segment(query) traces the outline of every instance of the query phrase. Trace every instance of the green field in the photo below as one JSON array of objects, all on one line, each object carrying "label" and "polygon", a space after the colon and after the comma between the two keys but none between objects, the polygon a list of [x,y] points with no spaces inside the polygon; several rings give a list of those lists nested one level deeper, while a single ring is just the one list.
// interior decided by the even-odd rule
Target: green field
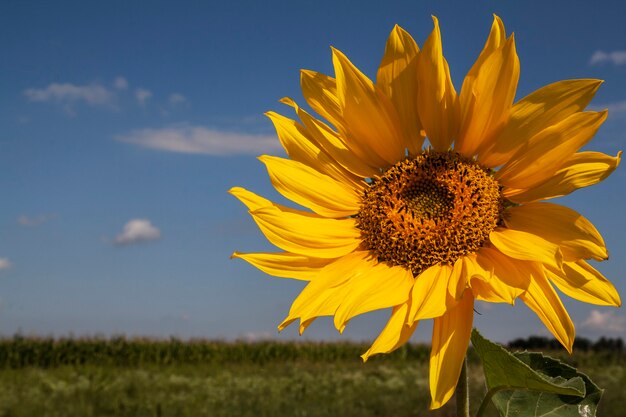
[{"label": "green field", "polygon": [[[428,346],[411,345],[391,355],[373,359],[364,365],[358,356],[364,345],[306,343],[290,344],[267,342],[250,344],[236,343],[161,341],[93,340],[65,341],[11,339],[0,342],[0,416],[82,416],[248,416],[253,417],[312,416],[398,416],[455,416],[453,401],[436,412],[428,412]],[[562,357],[575,364],[601,387],[606,389],[598,414],[602,417],[621,417],[625,415],[623,404],[626,393],[626,359],[623,352],[589,352]],[[470,362],[472,397],[483,397],[483,380],[477,359],[472,356]]]}]

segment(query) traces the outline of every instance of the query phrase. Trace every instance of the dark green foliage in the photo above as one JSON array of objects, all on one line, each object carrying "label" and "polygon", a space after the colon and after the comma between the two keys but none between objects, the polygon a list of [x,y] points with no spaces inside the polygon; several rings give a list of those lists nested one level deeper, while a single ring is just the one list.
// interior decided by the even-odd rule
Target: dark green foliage
[{"label": "dark green foliage", "polygon": [[[110,339],[96,338],[69,338],[65,339],[39,338],[25,338],[20,335],[12,338],[0,340],[0,368],[11,368],[36,367],[47,368],[65,365],[138,366],[150,365],[246,363],[260,365],[277,361],[309,361],[313,362],[360,361],[360,355],[367,350],[368,344],[308,342],[291,343],[272,341],[263,341],[251,343],[202,340],[181,341],[175,338],[163,340],[116,337]],[[425,360],[429,355],[429,347],[425,345],[407,344],[392,354],[374,358],[371,360],[418,361]]]},{"label": "dark green foliage", "polygon": [[[0,341],[0,417],[60,416],[69,417],[170,417],[224,417],[228,416],[257,417],[331,417],[407,417],[412,416],[455,417],[454,399],[440,410],[429,412],[428,369],[429,346],[409,345],[390,355],[376,356],[363,365],[359,356],[367,348],[366,344],[340,343],[283,343],[267,341],[257,343],[134,339],[73,339],[57,340],[17,337]],[[619,364],[621,357],[605,352],[610,361],[602,363],[590,352],[566,357],[582,366],[584,370],[605,392],[597,414],[603,417],[622,417],[624,408],[620,406],[626,396],[626,367]],[[470,351],[469,360],[470,395],[474,414],[485,391],[485,384],[477,355]],[[494,406],[486,413],[490,417],[498,416]]]},{"label": "dark green foliage", "polygon": [[482,360],[488,393],[481,408],[487,407],[491,398],[502,417],[548,416],[557,417],[595,417],[598,404],[603,392],[588,376],[576,369],[539,352],[521,352],[511,353],[501,346],[482,337],[477,330],[473,329],[471,338],[473,346]]},{"label": "dark green foliage", "polygon": [[595,417],[598,404],[602,396],[602,391],[588,376],[573,368],[553,359],[536,352],[515,353],[515,357],[528,365],[537,372],[549,378],[571,381],[580,379],[583,384],[583,395],[560,395],[548,392],[526,391],[505,391],[499,392],[494,396],[493,401],[503,417],[519,417],[528,415],[528,410],[534,410],[535,415],[550,415],[556,417]]},{"label": "dark green foliage", "polygon": [[[595,352],[608,352],[606,351],[621,353],[624,349],[624,341],[620,338],[610,338],[602,337],[595,342],[583,337],[577,337],[574,342],[574,350],[580,352],[587,352],[591,350]],[[525,339],[520,337],[508,343],[509,349],[524,350],[557,350],[561,348],[561,344],[555,339],[542,336],[531,336]]]}]

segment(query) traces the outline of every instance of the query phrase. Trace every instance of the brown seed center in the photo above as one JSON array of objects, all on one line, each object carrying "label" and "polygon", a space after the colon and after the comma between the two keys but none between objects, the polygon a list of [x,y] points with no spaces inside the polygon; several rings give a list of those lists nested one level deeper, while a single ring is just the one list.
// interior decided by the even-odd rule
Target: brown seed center
[{"label": "brown seed center", "polygon": [[356,217],[364,247],[381,261],[407,268],[416,276],[429,267],[438,263],[453,264],[459,257],[477,251],[488,239],[489,233],[501,223],[504,203],[499,184],[488,171],[477,163],[454,152],[440,152],[426,151],[415,158],[401,161],[373,180],[363,194],[361,208]]}]

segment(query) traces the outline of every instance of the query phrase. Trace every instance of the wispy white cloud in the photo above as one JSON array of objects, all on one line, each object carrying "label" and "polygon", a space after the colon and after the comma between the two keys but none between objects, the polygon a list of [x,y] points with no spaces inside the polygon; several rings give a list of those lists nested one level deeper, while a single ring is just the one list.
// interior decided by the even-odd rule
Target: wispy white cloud
[{"label": "wispy white cloud", "polygon": [[618,316],[612,311],[608,311],[604,313],[597,310],[592,310],[587,318],[582,324],[582,326],[596,331],[622,333],[626,331],[626,316]]},{"label": "wispy white cloud", "polygon": [[69,83],[53,83],[44,88],[27,88],[23,93],[28,100],[35,102],[56,102],[64,104],[72,104],[78,102],[84,102],[92,106],[103,105],[109,105],[114,97],[113,93],[103,86],[99,84],[81,85],[77,85]]},{"label": "wispy white cloud", "polygon": [[172,106],[173,105],[181,104],[187,101],[186,97],[183,95],[179,93],[172,93],[169,97],[169,102]]},{"label": "wispy white cloud", "polygon": [[146,103],[153,95],[151,91],[143,88],[139,88],[135,90],[135,97],[140,105],[145,105]]},{"label": "wispy white cloud", "polygon": [[606,63],[611,63],[615,65],[626,65],[626,51],[615,51],[607,52],[599,50],[594,52],[589,61],[589,65],[596,65]]},{"label": "wispy white cloud", "polygon": [[126,90],[129,86],[128,82],[126,78],[121,76],[119,76],[114,80],[113,84],[114,88],[118,90]]},{"label": "wispy white cloud", "polygon": [[7,258],[0,258],[0,270],[3,270],[11,268],[12,264]]},{"label": "wispy white cloud", "polygon": [[19,225],[31,227],[40,225],[49,221],[56,218],[56,214],[50,213],[47,213],[34,216],[28,216],[23,214],[18,217],[17,221]]},{"label": "wispy white cloud", "polygon": [[217,155],[217,156],[239,154],[259,154],[274,151],[280,148],[279,142],[274,135],[260,135],[226,132],[199,126],[178,126],[169,128],[155,129],[139,129],[126,134],[117,136],[117,140],[148,148],[165,151],[183,153]]},{"label": "wispy white cloud", "polygon": [[157,240],[161,237],[161,233],[159,229],[153,225],[148,219],[130,219],[124,226],[122,232],[117,235],[114,240],[113,243],[120,246],[128,245]]},{"label": "wispy white cloud", "polygon": [[[75,108],[81,104],[96,107],[104,107],[113,110],[120,110],[120,106],[125,107],[130,99],[140,106],[146,106],[148,102],[154,100],[154,92],[141,86],[130,90],[130,84],[126,78],[120,75],[107,84],[98,82],[82,85],[71,83],[52,83],[42,88],[31,87],[23,90],[22,94],[28,101],[42,103],[54,103],[61,106],[71,117],[76,115]],[[179,92],[173,92],[168,96],[166,101],[161,101],[161,107],[174,107],[188,102],[187,98]]]}]

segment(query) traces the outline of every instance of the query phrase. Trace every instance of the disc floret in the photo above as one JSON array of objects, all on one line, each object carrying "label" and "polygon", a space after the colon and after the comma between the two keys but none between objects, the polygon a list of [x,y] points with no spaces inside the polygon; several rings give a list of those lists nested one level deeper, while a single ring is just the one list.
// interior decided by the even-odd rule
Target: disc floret
[{"label": "disc floret", "polygon": [[402,160],[371,181],[363,194],[361,207],[357,215],[357,226],[360,230],[364,248],[370,251],[380,261],[410,269],[415,277],[427,268],[438,263],[453,264],[461,256],[476,252],[488,241],[489,233],[501,224],[505,200],[502,195],[500,186],[489,170],[453,151],[445,152],[426,151],[415,158]]}]

